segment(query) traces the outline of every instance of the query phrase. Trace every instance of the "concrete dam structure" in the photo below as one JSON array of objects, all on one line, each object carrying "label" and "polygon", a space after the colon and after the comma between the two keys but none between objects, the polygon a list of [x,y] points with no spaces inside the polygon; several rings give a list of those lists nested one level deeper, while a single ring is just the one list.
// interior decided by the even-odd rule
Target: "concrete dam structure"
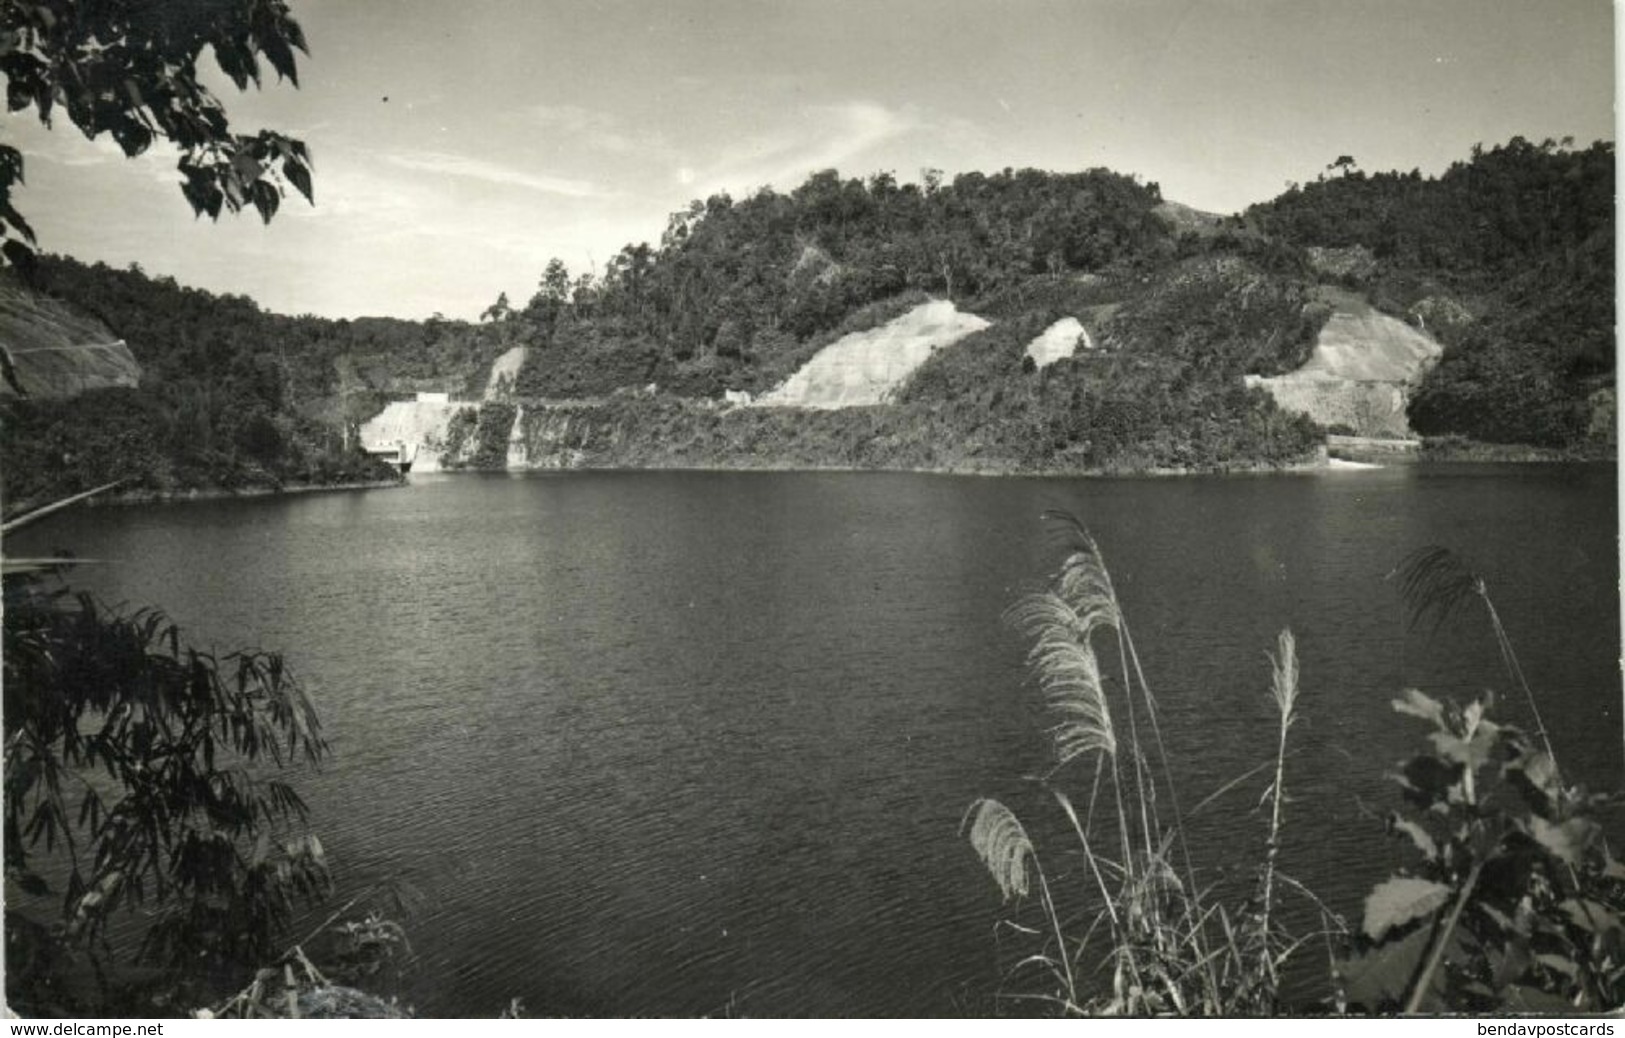
[{"label": "concrete dam structure", "polygon": [[420,394],[420,398],[412,401],[393,401],[379,414],[360,426],[360,441],[363,449],[400,467],[404,464],[413,471],[426,472],[439,471],[443,466],[442,454],[446,449],[453,416],[460,410],[478,405],[431,398],[441,394]]}]

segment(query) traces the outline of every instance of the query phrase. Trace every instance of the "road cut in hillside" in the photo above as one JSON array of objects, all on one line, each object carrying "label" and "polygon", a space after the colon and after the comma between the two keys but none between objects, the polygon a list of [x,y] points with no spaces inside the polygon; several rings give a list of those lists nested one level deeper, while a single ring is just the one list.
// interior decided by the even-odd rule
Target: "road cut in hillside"
[{"label": "road cut in hillside", "polygon": [[789,379],[757,400],[757,405],[817,409],[834,409],[883,403],[934,352],[990,325],[988,321],[975,315],[959,312],[951,301],[937,300],[919,306],[877,328],[847,335],[819,351]]}]

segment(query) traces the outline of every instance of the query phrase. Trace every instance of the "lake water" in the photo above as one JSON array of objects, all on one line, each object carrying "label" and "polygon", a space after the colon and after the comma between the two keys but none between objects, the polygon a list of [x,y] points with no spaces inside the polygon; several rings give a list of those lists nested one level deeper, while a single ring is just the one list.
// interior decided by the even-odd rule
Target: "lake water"
[{"label": "lake water", "polygon": [[[382,881],[409,893],[405,922],[419,957],[404,993],[422,1015],[493,1015],[518,995],[534,1014],[938,1015],[997,1011],[1000,976],[1032,946],[995,924],[1005,909],[958,828],[973,798],[997,794],[1028,816],[1040,838],[1056,824],[1024,778],[1046,765],[1021,643],[999,614],[1056,561],[1038,517],[1045,508],[1072,509],[1099,538],[1160,704],[1182,798],[1188,806],[1269,758],[1274,746],[1266,653],[1287,624],[1300,639],[1303,720],[1293,731],[1284,868],[1357,921],[1361,896],[1401,855],[1382,835],[1381,817],[1398,799],[1381,773],[1418,746],[1422,728],[1386,705],[1405,684],[1462,698],[1506,684],[1486,625],[1467,615],[1430,637],[1410,633],[1387,573],[1409,549],[1435,542],[1464,552],[1484,575],[1537,692],[1560,759],[1574,776],[1618,788],[1622,775],[1616,470],[1612,466],[1475,466],[1179,479],[962,478],[903,474],[594,473],[422,477],[409,489],[69,512],[14,540],[16,554],[62,546],[106,562],[74,576],[110,601],[161,605],[203,646],[280,648],[315,696],[335,752],[321,775],[301,779],[345,897]],[[1214,802],[1192,821],[1192,847],[1207,878],[1245,882],[1263,840],[1262,775]],[[1083,883],[1057,855],[1051,879]],[[1527,723],[1520,699],[1506,696],[1504,716]]]}]

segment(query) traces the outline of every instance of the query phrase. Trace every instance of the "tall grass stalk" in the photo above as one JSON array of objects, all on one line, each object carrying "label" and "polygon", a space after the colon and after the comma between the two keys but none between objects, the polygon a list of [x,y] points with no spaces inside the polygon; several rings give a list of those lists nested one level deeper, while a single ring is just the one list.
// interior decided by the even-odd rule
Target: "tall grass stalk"
[{"label": "tall grass stalk", "polygon": [[[1074,518],[1049,514],[1066,538],[1067,552],[1049,587],[1021,597],[1006,613],[1006,620],[1032,642],[1027,659],[1053,723],[1048,730],[1056,762],[1042,780],[1069,823],[1088,879],[1081,894],[1096,905],[1076,937],[1070,935],[1026,829],[1004,805],[983,799],[972,806],[971,841],[1008,900],[1026,893],[1025,863],[1033,861],[1053,946],[1025,959],[1049,966],[1063,987],[1052,999],[1070,1012],[1101,1014],[1227,1014],[1273,1010],[1278,966],[1301,942],[1278,942],[1272,914],[1277,893],[1277,860],[1283,816],[1286,743],[1298,696],[1296,649],[1289,632],[1283,632],[1275,662],[1274,694],[1279,718],[1270,830],[1258,891],[1236,914],[1224,911],[1198,883],[1156,704],[1098,545]],[[1096,763],[1086,811],[1082,815],[1061,786],[1070,764],[1088,756]],[[1095,809],[1102,785],[1108,785],[1117,859],[1103,853],[1095,830]],[[1114,636],[1104,642],[1118,655],[1109,671],[1101,666],[1094,636],[1106,629]],[[1159,815],[1159,797],[1164,790],[1173,812],[1171,827]],[[1090,942],[1103,934],[1111,946],[1090,957]]]},{"label": "tall grass stalk", "polygon": [[1271,787],[1272,801],[1270,832],[1267,846],[1260,914],[1261,928],[1262,965],[1273,983],[1277,980],[1270,944],[1270,930],[1275,875],[1280,843],[1284,794],[1284,768],[1288,733],[1295,719],[1295,707],[1298,694],[1298,664],[1294,637],[1289,630],[1282,630],[1278,640],[1278,654],[1271,657],[1273,676],[1271,691],[1279,719],[1279,733],[1274,780]]},{"label": "tall grass stalk", "polygon": [[997,881],[1005,898],[1028,894],[1026,861],[1031,859],[1040,885],[1041,898],[1057,941],[1061,974],[1068,1004],[1076,1004],[1076,987],[1072,973],[1071,957],[1066,950],[1066,940],[1048,883],[1029,836],[1017,817],[999,801],[985,798],[974,803],[966,815],[976,814],[970,828],[971,843]]}]

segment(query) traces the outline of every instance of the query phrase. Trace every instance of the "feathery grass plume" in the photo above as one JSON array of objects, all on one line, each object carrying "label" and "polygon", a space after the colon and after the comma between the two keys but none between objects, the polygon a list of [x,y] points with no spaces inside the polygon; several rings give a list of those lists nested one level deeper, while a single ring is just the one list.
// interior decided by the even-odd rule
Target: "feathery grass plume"
[{"label": "feathery grass plume", "polygon": [[967,813],[967,818],[974,812],[970,830],[970,842],[999,887],[1004,899],[1027,896],[1029,888],[1027,861],[1033,854],[1033,846],[1026,831],[1012,811],[996,799],[982,798],[973,803]]},{"label": "feathery grass plume", "polygon": [[1273,675],[1271,694],[1277,706],[1282,730],[1289,728],[1295,719],[1295,705],[1298,694],[1298,680],[1299,670],[1294,636],[1289,629],[1283,629],[1278,636],[1278,653],[1270,656]]},{"label": "feathery grass plume", "polygon": [[1414,629],[1420,626],[1429,616],[1433,616],[1432,628],[1434,632],[1472,595],[1485,596],[1485,584],[1457,553],[1437,545],[1428,545],[1409,553],[1389,575],[1388,579],[1398,579],[1402,598],[1409,610],[1409,626]]},{"label": "feathery grass plume", "polygon": [[1523,691],[1545,750],[1556,766],[1557,760],[1535,698],[1482,576],[1470,568],[1462,557],[1449,549],[1429,544],[1409,554],[1389,575],[1389,579],[1399,578],[1401,597],[1411,612],[1410,626],[1414,629],[1428,614],[1434,614],[1433,632],[1464,602],[1476,594],[1485,606],[1502,659],[1509,675]]},{"label": "feathery grass plume", "polygon": [[1096,750],[1113,757],[1116,752],[1116,738],[1096,655],[1088,639],[1086,624],[1067,601],[1055,592],[1038,592],[1023,597],[1005,613],[1006,621],[1034,642],[1027,659],[1037,675],[1047,706],[1058,721],[1051,730],[1059,768],[1078,756]]},{"label": "feathery grass plume", "polygon": [[[1147,867],[1156,856],[1155,846],[1164,828],[1159,809],[1159,780],[1151,767],[1146,745],[1142,743],[1137,707],[1144,710],[1162,766],[1161,785],[1166,789],[1175,815],[1174,830],[1193,890],[1195,882],[1177,795],[1157,713],[1155,698],[1146,680],[1112,580],[1097,542],[1078,518],[1066,511],[1050,510],[1042,514],[1053,536],[1069,550],[1055,578],[1055,590],[1075,611],[1085,638],[1101,627],[1110,628],[1115,635],[1124,697],[1122,719],[1126,719],[1129,767],[1133,778],[1131,804],[1140,821],[1140,838]],[[1134,856],[1125,850],[1124,865],[1132,871]],[[1131,835],[1126,824],[1122,826],[1125,842]]]},{"label": "feathery grass plume", "polygon": [[1071,549],[1061,564],[1055,580],[1056,593],[1076,612],[1080,625],[1080,637],[1089,637],[1099,626],[1118,630],[1121,623],[1121,613],[1115,590],[1097,543],[1075,516],[1065,512],[1051,510],[1043,513],[1043,517]]},{"label": "feathery grass plume", "polygon": [[1056,944],[1055,958],[1045,955],[1036,957],[1051,968],[1064,987],[1063,1005],[1070,1008],[1076,1005],[1076,989],[1072,969],[1072,959],[1051,891],[1028,834],[1013,812],[1000,802],[989,798],[982,798],[972,804],[966,815],[976,814],[971,823],[970,841],[998,885],[1005,900],[1012,896],[1025,897],[1029,890],[1026,863],[1031,858],[1039,883],[1042,903],[1051,925]]},{"label": "feathery grass plume", "polygon": [[1272,665],[1271,695],[1278,709],[1279,731],[1274,781],[1270,790],[1272,802],[1271,821],[1267,846],[1257,932],[1260,961],[1263,973],[1269,978],[1271,989],[1275,986],[1275,959],[1272,949],[1271,919],[1276,865],[1279,850],[1284,796],[1284,762],[1288,732],[1295,719],[1295,706],[1298,695],[1298,662],[1294,637],[1289,629],[1283,629],[1278,636],[1278,652],[1270,657]]},{"label": "feathery grass plume", "polygon": [[[1026,595],[1006,612],[1005,620],[1035,642],[1028,655],[1029,666],[1036,672],[1049,710],[1058,719],[1049,731],[1056,753],[1055,771],[1088,752],[1099,750],[1111,769],[1113,802],[1119,818],[1119,836],[1123,846],[1122,867],[1131,874],[1133,870],[1132,835],[1127,820],[1123,786],[1117,771],[1117,738],[1091,635],[1106,617],[1116,617],[1116,599],[1102,600],[1095,590],[1080,597],[1083,613],[1057,589]],[[1094,567],[1082,562],[1076,568],[1080,574],[1091,568],[1105,574],[1096,554]],[[1085,578],[1098,589],[1098,578],[1089,577]],[[1056,586],[1065,585],[1065,568]],[[1137,769],[1141,762],[1136,748],[1134,763]],[[1109,576],[1104,584],[1109,592]]]}]

